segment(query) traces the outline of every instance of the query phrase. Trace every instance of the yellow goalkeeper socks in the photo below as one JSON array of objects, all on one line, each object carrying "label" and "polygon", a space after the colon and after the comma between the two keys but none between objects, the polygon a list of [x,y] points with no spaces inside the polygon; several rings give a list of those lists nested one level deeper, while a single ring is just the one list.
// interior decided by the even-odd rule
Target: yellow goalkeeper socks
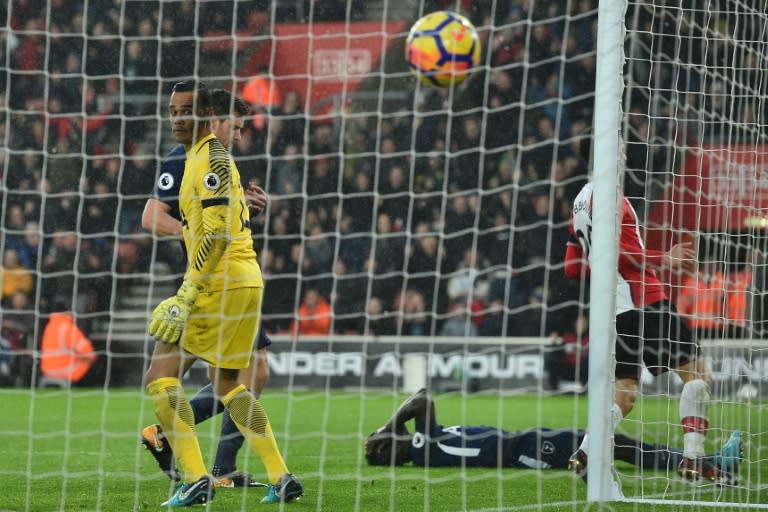
[{"label": "yellow goalkeeper socks", "polygon": [[259,401],[248,391],[244,385],[240,385],[224,396],[221,401],[229,411],[232,419],[256,454],[260,457],[266,469],[269,481],[273,484],[277,483],[282,475],[287,474],[288,470],[276,443],[267,415]]},{"label": "yellow goalkeeper socks", "polygon": [[164,433],[172,448],[175,456],[184,473],[184,481],[189,483],[195,482],[208,474],[199,445],[194,426],[194,418],[192,409],[178,378],[166,377],[155,380],[147,385],[147,391],[153,399],[155,404],[155,411]]}]

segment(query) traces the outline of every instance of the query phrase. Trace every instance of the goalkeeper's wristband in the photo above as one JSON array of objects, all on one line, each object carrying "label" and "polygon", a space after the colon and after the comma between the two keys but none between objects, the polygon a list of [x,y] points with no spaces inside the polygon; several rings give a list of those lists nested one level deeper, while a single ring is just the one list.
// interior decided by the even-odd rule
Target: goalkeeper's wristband
[{"label": "goalkeeper's wristband", "polygon": [[194,304],[195,301],[199,293],[200,289],[195,285],[191,281],[185,280],[180,287],[177,292],[177,297],[181,300],[188,305]]}]

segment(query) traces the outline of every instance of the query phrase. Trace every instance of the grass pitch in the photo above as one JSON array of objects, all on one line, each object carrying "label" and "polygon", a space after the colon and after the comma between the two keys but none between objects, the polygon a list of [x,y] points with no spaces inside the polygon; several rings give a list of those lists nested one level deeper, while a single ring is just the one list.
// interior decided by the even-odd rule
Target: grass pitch
[{"label": "grass pitch", "polygon": [[[303,499],[285,506],[286,511],[390,511],[525,510],[570,511],[599,508],[586,503],[586,486],[565,471],[545,470],[439,468],[370,468],[365,462],[361,445],[368,434],[386,421],[405,395],[388,392],[292,392],[268,389],[262,399],[290,469],[299,476],[307,491]],[[155,421],[151,401],[138,390],[77,389],[72,391],[0,389],[0,476],[5,484],[0,501],[0,511],[103,511],[158,510],[173,488],[138,441],[140,428]],[[747,441],[746,459],[741,472],[743,485],[736,489],[720,489],[709,486],[696,488],[665,472],[642,472],[633,466],[617,464],[625,495],[698,502],[735,502],[768,505],[768,438],[766,402],[754,402],[750,405],[731,403],[711,407],[710,451],[714,451],[731,430],[743,430]],[[436,395],[438,420],[444,424],[491,424],[514,431],[539,426],[558,428],[586,425],[587,403],[585,396],[504,396],[483,393],[464,396],[452,394]],[[683,445],[676,418],[677,401],[644,397],[623,425],[628,434],[637,435],[642,425],[646,441]],[[209,511],[281,509],[274,505],[260,505],[264,490],[220,489]],[[711,508],[701,503],[691,508],[675,504],[610,503],[607,510],[699,510]],[[213,461],[219,424],[216,420],[201,424],[198,431],[206,461]],[[262,464],[248,449],[242,449],[238,466],[264,479]]]}]

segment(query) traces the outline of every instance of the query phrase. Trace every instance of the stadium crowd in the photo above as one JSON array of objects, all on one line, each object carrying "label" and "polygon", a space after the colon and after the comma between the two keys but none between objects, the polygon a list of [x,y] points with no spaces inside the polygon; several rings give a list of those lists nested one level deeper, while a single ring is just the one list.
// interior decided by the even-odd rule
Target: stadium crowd
[{"label": "stadium crowd", "polygon": [[[233,152],[245,181],[255,181],[271,194],[267,214],[252,219],[256,246],[267,282],[263,316],[269,331],[305,334],[349,333],[420,335],[537,336],[570,329],[576,317],[580,288],[563,277],[562,264],[571,200],[587,178],[587,162],[579,149],[592,121],[595,80],[596,0],[535,2],[535,12],[524,11],[529,2],[460,1],[460,6],[480,28],[487,67],[456,89],[413,89],[401,108],[381,113],[353,105],[334,120],[318,121],[303,109],[298,91],[283,90],[281,104],[265,111],[258,104]],[[271,21],[304,21],[311,11],[316,20],[366,19],[365,2],[315,2],[314,9],[269,9],[269,2],[91,2],[86,13],[78,2],[26,0],[0,6],[12,30],[0,30],[0,138],[0,168],[3,174],[3,316],[43,318],[60,303],[72,308],[87,328],[95,328],[115,308],[116,291],[149,269],[155,258],[178,266],[178,253],[155,241],[140,228],[141,208],[154,187],[159,160],[170,147],[166,135],[165,102],[173,82],[196,73],[206,79],[206,63],[238,60],[205,40],[208,34],[233,31],[264,35]],[[667,139],[668,124],[654,124],[646,109],[637,108],[630,117],[626,193],[632,199],[646,196],[646,170],[669,171],[669,145],[652,142]],[[434,1],[426,9],[457,6],[456,2]]]}]

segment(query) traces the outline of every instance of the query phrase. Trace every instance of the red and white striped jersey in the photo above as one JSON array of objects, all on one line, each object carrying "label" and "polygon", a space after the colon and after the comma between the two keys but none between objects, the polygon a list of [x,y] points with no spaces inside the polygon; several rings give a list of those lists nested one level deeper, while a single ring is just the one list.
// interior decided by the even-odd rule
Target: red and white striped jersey
[{"label": "red and white striped jersey", "polygon": [[[646,305],[653,304],[667,299],[667,295],[654,267],[661,266],[663,254],[661,251],[646,249],[640,234],[637,214],[629,201],[622,196],[618,266],[618,276],[616,296],[616,315],[634,309],[641,309]],[[578,279],[589,274],[592,220],[592,197],[593,187],[592,183],[587,183],[575,198],[569,224],[570,239],[567,245],[565,261],[565,272],[568,277]],[[585,253],[588,259],[584,260]]]}]

